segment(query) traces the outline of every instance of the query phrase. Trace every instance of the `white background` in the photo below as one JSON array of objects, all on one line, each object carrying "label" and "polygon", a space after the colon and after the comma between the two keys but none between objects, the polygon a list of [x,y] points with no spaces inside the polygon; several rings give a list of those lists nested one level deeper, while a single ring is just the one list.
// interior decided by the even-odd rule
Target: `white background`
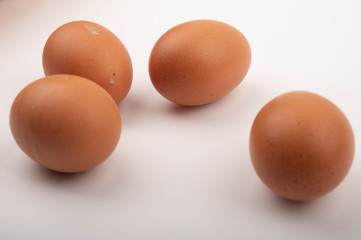
[{"label": "white background", "polygon": [[[312,0],[286,1],[275,0],[213,1],[209,0],[175,1],[90,1],[0,0],[0,141],[0,239],[8,240],[77,239],[167,240],[306,239],[361,239],[361,172],[360,153],[361,115],[360,111],[361,95],[361,1]],[[49,35],[59,26],[72,20],[90,20],[105,26],[118,36],[127,48],[133,61],[134,75],[132,88],[128,96],[119,106],[123,121],[122,137],[112,156],[100,166],[86,173],[70,175],[55,173],[38,166],[19,149],[12,138],[8,122],[9,111],[16,94],[29,83],[43,76],[41,60],[43,46]],[[320,94],[331,100],[343,110],[353,127],[356,140],[356,152],[353,166],[343,183],[330,194],[314,201],[300,203],[283,200],[272,193],[263,185],[252,168],[248,150],[248,138],[253,119],[262,106],[275,96],[290,90],[309,90]],[[219,101],[202,107],[186,108],[170,103],[159,95],[151,84],[148,74],[148,58],[155,41],[168,29],[182,22],[202,18],[220,20],[237,27],[248,39],[252,49],[252,63],[249,73],[237,89]]]}]

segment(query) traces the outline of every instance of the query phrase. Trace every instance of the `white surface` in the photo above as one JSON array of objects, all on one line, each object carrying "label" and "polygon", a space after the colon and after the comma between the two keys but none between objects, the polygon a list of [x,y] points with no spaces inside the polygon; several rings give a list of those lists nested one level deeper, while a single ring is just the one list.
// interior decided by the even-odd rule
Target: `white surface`
[{"label": "white surface", "polygon": [[[89,1],[1,0],[0,5],[0,76],[2,85],[0,89],[1,132],[0,167],[0,239],[9,240],[73,239],[172,240],[301,239],[361,239],[361,172],[360,153],[361,115],[360,111],[361,95],[361,46],[361,4],[360,0],[348,1],[270,1],[266,0],[232,1]],[[123,120],[123,132],[118,147],[110,158],[97,168],[83,174],[67,175],[54,173],[39,166],[23,154],[12,138],[8,123],[10,106],[17,93],[27,84],[43,76],[41,61],[42,50],[46,40],[53,30],[66,22],[80,19],[94,21],[108,28],[120,38],[130,52],[134,68],[133,86],[126,100],[119,106]],[[315,201],[298,203],[282,200],[269,191],[256,176],[249,159],[248,138],[252,121],[261,107],[273,97],[290,90],[310,90],[329,98],[344,111],[353,126],[356,142],[356,153],[353,166],[346,179],[335,191]],[[190,108],[179,107],[162,98],[151,85],[147,68],[149,54],[154,43],[166,30],[182,22],[202,18],[220,20],[235,26],[248,38],[253,52],[253,61],[248,75],[238,88],[222,100],[202,107]]]}]

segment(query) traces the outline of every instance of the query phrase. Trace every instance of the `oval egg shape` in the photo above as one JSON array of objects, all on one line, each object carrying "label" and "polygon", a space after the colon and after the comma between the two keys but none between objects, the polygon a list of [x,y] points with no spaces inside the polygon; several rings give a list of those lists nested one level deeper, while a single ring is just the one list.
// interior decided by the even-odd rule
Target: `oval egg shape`
[{"label": "oval egg shape", "polygon": [[19,147],[34,161],[47,168],[55,171],[71,173],[89,170],[104,161],[114,150],[119,140],[121,131],[121,119],[117,106],[112,98],[103,88],[91,81],[81,77],[72,75],[52,75],[33,82],[24,88],[17,96],[12,105],[10,113],[10,127],[14,138]]},{"label": "oval egg shape", "polygon": [[221,98],[237,87],[247,74],[251,61],[251,50],[248,42],[242,33],[235,28],[225,23],[212,20],[195,20],[189,22],[183,23],[174,27],[161,36],[154,46],[151,53],[149,61],[149,73],[153,85],[160,94],[169,100],[180,105],[191,106],[202,105],[212,102]]},{"label": "oval egg shape", "polygon": [[131,60],[127,50],[121,41],[110,31],[101,25],[87,21],[75,21],[64,24],[53,32],[48,39],[44,47],[42,60],[44,72],[46,76],[56,74],[68,74],[80,76],[91,80],[103,87],[113,98],[116,103],[120,103],[125,98],[129,91],[132,83],[132,77],[133,73]]}]

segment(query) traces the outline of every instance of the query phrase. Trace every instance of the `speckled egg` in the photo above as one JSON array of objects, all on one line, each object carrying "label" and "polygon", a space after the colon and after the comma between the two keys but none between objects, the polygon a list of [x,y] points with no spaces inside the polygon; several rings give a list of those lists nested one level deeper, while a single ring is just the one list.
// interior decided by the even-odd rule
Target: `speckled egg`
[{"label": "speckled egg", "polygon": [[81,76],[91,80],[103,87],[113,98],[116,103],[120,102],[125,98],[129,91],[132,83],[132,77],[133,73],[131,60],[127,50],[123,44],[111,31],[100,25],[89,21],[74,21],[65,24],[56,29],[49,37],[44,47],[43,54],[43,67],[45,75],[62,74],[68,74]]},{"label": "speckled egg", "polygon": [[327,194],[338,186],[346,176],[352,164],[354,153],[354,138],[352,129],[348,120],[341,110],[329,100],[319,95],[310,92],[296,91],[283,94],[273,99],[262,108],[254,120],[250,136],[250,153],[253,165],[256,172],[265,185],[269,187],[272,191],[285,198],[293,200],[311,200]]}]

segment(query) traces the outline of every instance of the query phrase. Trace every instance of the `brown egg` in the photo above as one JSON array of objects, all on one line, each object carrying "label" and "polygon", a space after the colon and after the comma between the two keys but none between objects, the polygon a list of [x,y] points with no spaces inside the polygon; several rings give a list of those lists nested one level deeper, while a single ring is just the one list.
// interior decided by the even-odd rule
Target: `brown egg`
[{"label": "brown egg", "polygon": [[251,51],[248,42],[241,32],[229,25],[218,21],[210,20],[195,20],[178,25],[166,32],[156,43],[151,53],[149,61],[149,72],[151,80],[154,86],[159,93],[169,100],[178,104],[192,106],[206,104],[219,99],[227,94],[239,85],[247,73],[251,62]]},{"label": "brown egg", "polygon": [[25,87],[16,97],[10,110],[10,125],[13,136],[20,148],[32,159],[44,167],[61,172],[80,172],[93,168],[105,160],[114,150],[119,140],[121,129],[121,119],[117,106],[111,96],[102,88],[93,82],[81,77],[70,75],[53,75],[38,80]]},{"label": "brown egg", "polygon": [[118,38],[109,30],[98,24],[86,21],[75,21],[63,25],[54,31],[46,42],[43,53],[43,66],[45,75],[62,74],[69,74],[81,76],[91,80],[95,82],[101,86],[112,96],[116,103],[121,102],[126,96],[130,89],[132,81],[132,65],[131,60],[126,48]]},{"label": "brown egg", "polygon": [[254,120],[250,136],[250,152],[253,165],[259,177],[271,190],[285,198],[293,200],[311,200],[324,195],[338,186],[347,174],[352,164],[354,153],[354,138],[352,129],[347,119],[340,109],[327,99],[311,92],[296,91],[283,94],[275,98],[263,107]]}]

